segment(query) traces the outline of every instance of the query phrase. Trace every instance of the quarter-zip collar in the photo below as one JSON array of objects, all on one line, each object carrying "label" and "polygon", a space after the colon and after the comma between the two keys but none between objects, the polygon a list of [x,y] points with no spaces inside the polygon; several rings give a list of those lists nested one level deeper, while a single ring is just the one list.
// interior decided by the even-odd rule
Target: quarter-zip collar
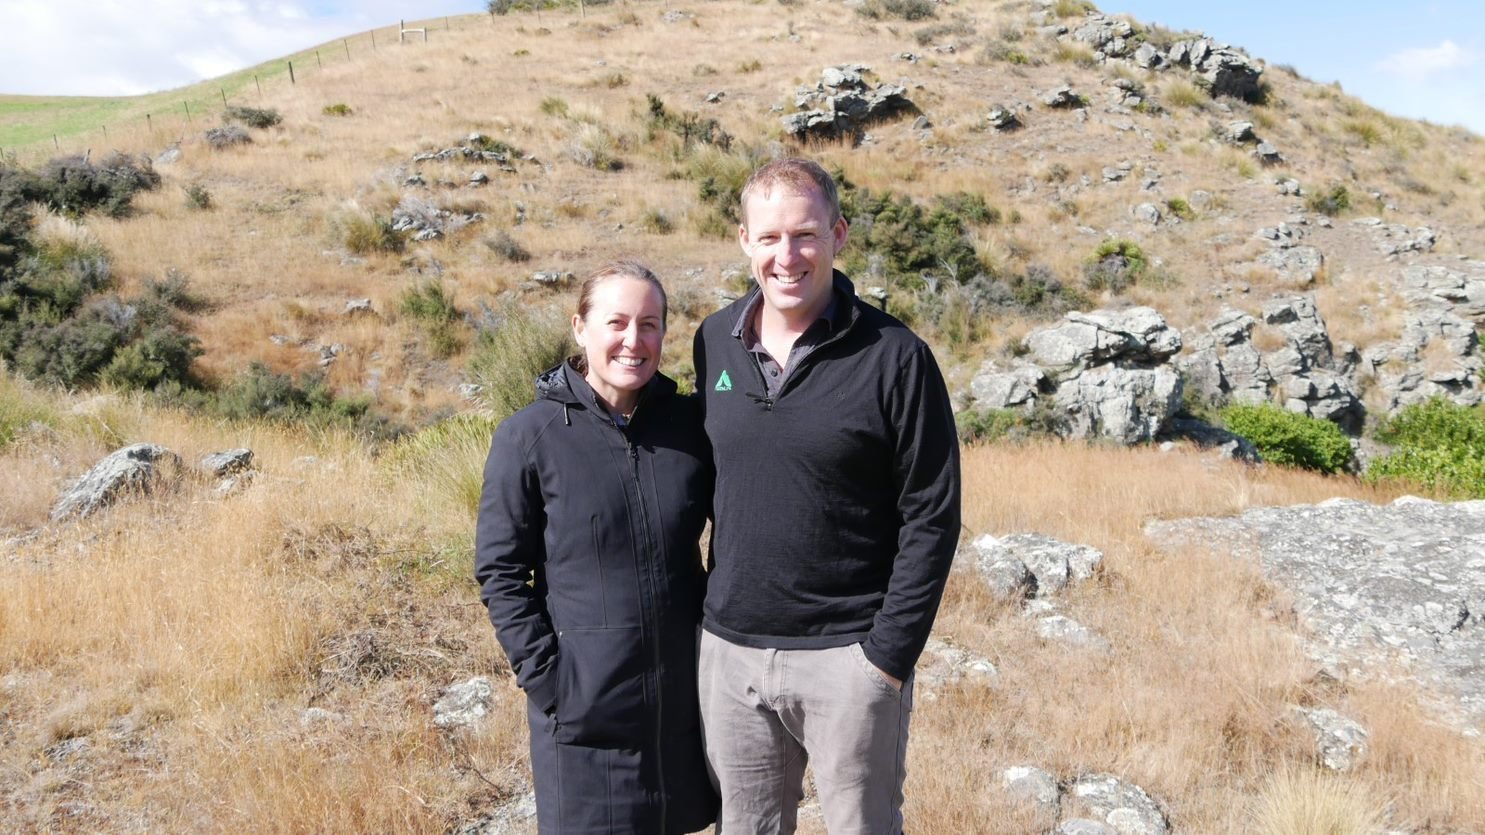
[{"label": "quarter-zip collar", "polygon": [[[568,359],[539,375],[534,382],[538,399],[552,400],[563,405],[565,411],[578,410],[590,411],[596,417],[606,422],[615,423],[590,385]],[[657,372],[639,393],[634,411],[626,425],[632,426],[645,407],[645,403],[672,396],[677,390],[677,385],[673,380]]]}]

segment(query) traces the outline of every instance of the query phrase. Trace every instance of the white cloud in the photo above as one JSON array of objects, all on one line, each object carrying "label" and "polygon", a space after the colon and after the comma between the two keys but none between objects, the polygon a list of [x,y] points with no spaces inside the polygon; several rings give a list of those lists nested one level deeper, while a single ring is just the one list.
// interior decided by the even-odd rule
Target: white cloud
[{"label": "white cloud", "polygon": [[1461,47],[1451,40],[1445,40],[1436,47],[1405,49],[1388,56],[1376,65],[1378,70],[1413,80],[1421,80],[1435,73],[1465,68],[1474,65],[1479,59],[1479,54],[1469,49]]},{"label": "white cloud", "polygon": [[[406,14],[406,4],[389,0],[364,0],[360,3],[313,0],[148,0],[136,3],[119,0],[23,0],[7,10],[7,35],[0,66],[0,93],[46,95],[128,95],[168,89],[212,77],[375,26],[387,26]],[[469,0],[435,0],[421,4],[419,14],[440,15],[479,11],[482,5]]]}]

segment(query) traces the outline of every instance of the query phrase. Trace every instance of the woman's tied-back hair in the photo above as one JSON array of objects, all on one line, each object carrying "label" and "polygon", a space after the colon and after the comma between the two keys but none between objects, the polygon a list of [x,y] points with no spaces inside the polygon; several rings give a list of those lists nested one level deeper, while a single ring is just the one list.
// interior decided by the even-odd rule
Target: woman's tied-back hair
[{"label": "woman's tied-back hair", "polygon": [[807,194],[813,189],[825,199],[831,214],[830,222],[832,226],[842,217],[837,186],[832,176],[814,161],[801,158],[786,158],[770,162],[759,168],[750,177],[740,192],[739,216],[745,226],[747,221],[746,209],[749,198],[754,194],[767,195],[776,187],[783,187],[800,194]]},{"label": "woman's tied-back hair", "polygon": [[[605,281],[616,278],[630,278],[640,280],[649,284],[659,293],[662,309],[662,330],[666,328],[668,321],[668,296],[662,283],[652,270],[638,261],[624,259],[607,263],[590,273],[581,286],[577,308],[577,316],[585,322],[593,304],[593,296],[598,286]],[[580,351],[569,359],[569,363],[581,373],[587,373],[586,358]]]}]

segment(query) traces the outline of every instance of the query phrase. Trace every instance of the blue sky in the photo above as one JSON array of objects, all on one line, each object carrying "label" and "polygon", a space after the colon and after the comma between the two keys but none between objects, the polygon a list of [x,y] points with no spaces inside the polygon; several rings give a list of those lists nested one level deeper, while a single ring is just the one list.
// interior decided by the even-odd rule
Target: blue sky
[{"label": "blue sky", "polygon": [[[482,0],[125,0],[0,0],[0,19],[7,23],[0,55],[0,93],[63,95],[125,95],[168,89],[221,74],[374,26],[388,26],[407,16],[433,17],[483,11]],[[1311,0],[1250,0],[1244,3],[1207,3],[1194,0],[1103,0],[1101,9],[1178,29],[1196,29],[1245,49],[1270,63],[1294,65],[1305,77],[1322,82],[1340,81],[1346,91],[1387,112],[1485,132],[1485,2],[1478,0],[1315,2]]]},{"label": "blue sky", "polygon": [[1099,7],[1106,13],[1127,13],[1143,23],[1158,23],[1169,28],[1199,30],[1216,39],[1231,43],[1272,64],[1293,65],[1304,77],[1321,82],[1340,81],[1345,91],[1388,113],[1448,125],[1462,125],[1485,134],[1485,4],[1477,0],[1417,0],[1410,2],[1371,0],[1332,2],[1253,0],[1243,3],[1207,3],[1188,0],[1105,0]]}]

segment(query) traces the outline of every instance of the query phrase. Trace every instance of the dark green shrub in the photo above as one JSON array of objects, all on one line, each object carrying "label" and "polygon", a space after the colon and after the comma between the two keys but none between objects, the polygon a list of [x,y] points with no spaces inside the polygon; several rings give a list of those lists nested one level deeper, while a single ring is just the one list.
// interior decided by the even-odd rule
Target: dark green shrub
[{"label": "dark green shrub", "polygon": [[195,359],[203,353],[198,338],[172,329],[164,329],[147,333],[141,338],[117,350],[108,364],[100,371],[100,381],[118,387],[145,390],[153,390],[168,382],[184,384],[190,381],[190,368]]},{"label": "dark green shrub", "polygon": [[253,128],[264,129],[280,124],[282,120],[281,116],[275,109],[265,109],[242,106],[228,106],[224,112],[224,122],[237,122]]},{"label": "dark green shrub", "polygon": [[684,148],[696,143],[713,146],[725,151],[731,148],[733,137],[722,128],[718,120],[690,112],[673,113],[668,111],[662,100],[654,94],[647,94],[647,118],[652,128],[664,130],[680,138]]},{"label": "dark green shrub", "polygon": [[1178,197],[1173,197],[1166,201],[1167,208],[1171,214],[1179,218],[1184,221],[1190,221],[1195,219],[1195,212],[1190,205],[1185,199]]},{"label": "dark green shrub", "polygon": [[1423,403],[1406,407],[1383,422],[1376,431],[1377,439],[1394,447],[1393,453],[1372,463],[1365,472],[1369,480],[1399,479],[1415,483],[1426,489],[1457,498],[1485,499],[1485,410],[1456,404],[1442,397],[1435,397]]},{"label": "dark green shrub", "polygon": [[1328,190],[1307,193],[1304,200],[1307,210],[1333,217],[1337,216],[1349,210],[1351,206],[1351,199],[1347,188],[1340,184],[1334,184]]},{"label": "dark green shrub", "polygon": [[1250,440],[1267,462],[1303,468],[1331,474],[1341,471],[1350,463],[1352,455],[1350,443],[1339,427],[1334,423],[1285,410],[1271,404],[1251,405],[1239,404],[1226,407],[1219,414],[1225,429]]},{"label": "dark green shrub", "polygon": [[[907,196],[887,191],[876,194],[844,183],[841,196],[843,211],[855,232],[856,245],[848,250],[843,260],[847,270],[855,274],[865,274],[869,265],[880,270],[890,282],[909,287],[924,286],[924,273],[946,277],[958,282],[965,282],[986,271],[968,238],[963,219],[952,207],[952,200],[966,201],[971,195],[952,196],[949,203],[942,202],[927,211]],[[986,207],[983,216],[990,217],[990,210]]]},{"label": "dark green shrub", "polygon": [[967,410],[956,414],[955,419],[960,441],[964,444],[993,442],[1008,437],[1013,430],[1022,425],[1022,416],[1013,410],[997,409],[985,409],[983,410]]},{"label": "dark green shrub", "polygon": [[260,362],[254,362],[215,397],[215,410],[224,417],[235,420],[263,420],[284,422],[339,423],[356,421],[367,414],[370,406],[370,396],[339,398],[327,384],[322,375],[314,372],[297,377],[276,373]]}]

